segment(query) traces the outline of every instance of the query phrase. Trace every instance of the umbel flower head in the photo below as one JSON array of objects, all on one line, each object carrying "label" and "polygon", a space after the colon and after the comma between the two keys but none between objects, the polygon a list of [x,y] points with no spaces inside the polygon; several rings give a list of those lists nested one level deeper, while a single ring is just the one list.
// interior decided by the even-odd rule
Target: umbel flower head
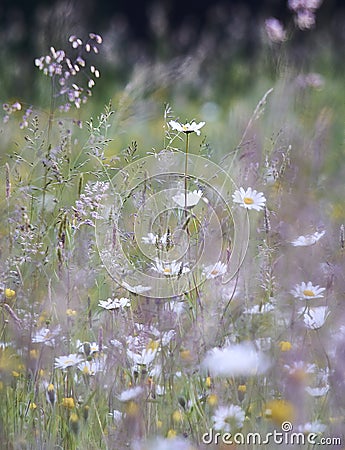
[{"label": "umbel flower head", "polygon": [[240,189],[236,190],[232,196],[233,198],[233,202],[239,204],[240,206],[250,210],[253,209],[258,211],[262,210],[266,203],[266,199],[262,192],[258,192],[250,187],[245,190],[242,186]]},{"label": "umbel flower head", "polygon": [[303,282],[300,284],[295,285],[294,289],[292,291],[291,289],[291,294],[296,298],[300,299],[301,300],[308,300],[312,299],[321,298],[323,297],[323,293],[325,290],[325,288],[320,288],[318,285],[314,286],[313,285],[311,281],[307,283]]},{"label": "umbel flower head", "polygon": [[194,132],[198,135],[200,135],[200,130],[205,124],[205,122],[201,122],[197,124],[194,120],[192,123],[188,123],[182,124],[176,121],[170,120],[169,125],[172,129],[177,131],[179,132],[183,132],[187,134]]}]

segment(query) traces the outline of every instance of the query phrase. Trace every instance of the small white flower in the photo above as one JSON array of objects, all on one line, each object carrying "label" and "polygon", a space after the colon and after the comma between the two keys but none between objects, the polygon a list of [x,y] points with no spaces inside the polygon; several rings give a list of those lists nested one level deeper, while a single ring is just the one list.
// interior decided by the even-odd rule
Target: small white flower
[{"label": "small white flower", "polygon": [[309,422],[305,424],[298,427],[298,431],[300,432],[307,433],[322,433],[326,430],[327,426],[318,421],[312,421],[314,422]]},{"label": "small white flower", "polygon": [[82,362],[84,358],[77,354],[70,354],[67,356],[56,357],[55,360],[54,367],[60,369],[64,369],[77,365]]},{"label": "small white flower", "polygon": [[218,430],[222,430],[228,432],[238,429],[242,428],[245,418],[245,413],[242,408],[236,405],[231,405],[229,406],[221,406],[217,408],[212,419],[214,423],[214,429]]},{"label": "small white flower", "polygon": [[138,295],[142,294],[152,289],[148,286],[138,285],[132,286],[125,282],[122,282],[123,287],[129,291],[134,293]]},{"label": "small white flower", "polygon": [[[327,318],[330,313],[328,310],[328,307],[324,306],[318,306],[320,307],[309,308],[304,312],[303,319],[305,324],[307,328],[316,330],[317,329],[321,328],[324,324]],[[299,312],[303,313],[304,309]]]},{"label": "small white flower", "polygon": [[148,366],[151,364],[155,357],[157,353],[157,349],[150,349],[152,348],[147,349],[145,348],[140,354],[132,352],[131,350],[127,350],[127,354],[128,356],[135,364]]},{"label": "small white flower", "polygon": [[129,299],[125,297],[119,298],[121,299],[115,298],[114,299],[108,298],[106,301],[100,300],[98,306],[108,310],[123,309],[127,307],[130,307],[131,303],[130,299]]},{"label": "small white flower", "polygon": [[325,395],[326,395],[329,390],[329,385],[328,385],[320,387],[312,388],[308,386],[305,389],[308,394],[314,397],[321,397]]},{"label": "small white flower", "polygon": [[313,245],[320,240],[323,235],[324,237],[325,231],[321,231],[323,232],[315,232],[315,233],[303,236],[303,235],[300,236],[290,243],[294,246],[309,246]]},{"label": "small white flower", "polygon": [[208,352],[202,364],[203,367],[208,370],[211,376],[231,377],[234,376],[249,376],[259,374],[265,372],[268,368],[270,364],[266,356],[261,352],[256,350],[254,346],[250,343],[243,343],[239,344],[235,344],[221,349],[219,348],[214,348]]},{"label": "small white flower", "polygon": [[254,209],[258,211],[262,210],[266,203],[266,199],[262,192],[258,192],[250,187],[248,187],[246,191],[242,186],[239,190],[236,190],[232,196],[233,198],[233,202],[239,204],[243,207],[250,210]]},{"label": "small white flower", "polygon": [[303,282],[300,284],[295,285],[294,289],[290,293],[296,298],[298,298],[302,300],[308,300],[317,298],[321,298],[323,297],[323,293],[325,290],[325,288],[320,288],[319,285],[313,286],[313,285],[310,281],[307,283]]},{"label": "small white flower", "polygon": [[176,276],[176,275],[188,273],[191,270],[182,263],[178,263],[174,261],[167,263],[165,263],[157,259],[155,264],[153,265],[153,269],[158,272],[166,276]]},{"label": "small white flower", "polygon": [[90,361],[84,361],[79,364],[78,365],[78,369],[86,375],[94,376],[96,373],[103,372],[105,367],[105,363],[104,359],[100,359],[98,358]]},{"label": "small white flower", "polygon": [[170,120],[169,124],[172,129],[177,131],[186,133],[186,134],[194,132],[198,135],[200,135],[200,130],[205,124],[205,122],[201,122],[197,125],[196,122],[182,124],[176,121]]},{"label": "small white flower", "polygon": [[[199,202],[203,195],[203,192],[200,190],[195,190],[192,192],[187,192],[187,195],[185,199],[185,195],[183,192],[179,193],[172,197],[173,201],[181,207],[184,208],[185,206],[190,208],[196,206]],[[208,201],[209,200],[203,198],[203,200],[207,203]]]},{"label": "small white flower", "polygon": [[50,330],[49,328],[43,328],[37,331],[33,337],[32,338],[32,342],[35,343],[42,343],[49,346],[54,346],[55,344],[55,339],[54,339],[61,331],[61,327],[59,326],[54,329]]},{"label": "small white flower", "polygon": [[141,395],[143,391],[143,388],[139,386],[137,386],[137,387],[126,390],[121,393],[118,397],[119,401],[124,402],[126,402],[134,399]]},{"label": "small white flower", "polygon": [[206,267],[203,269],[203,273],[206,277],[208,279],[212,279],[225,274],[227,270],[227,266],[226,264],[221,262],[222,261],[218,261],[215,265],[211,265]]},{"label": "small white flower", "polygon": [[303,373],[307,374],[314,373],[316,372],[317,368],[315,364],[306,363],[303,361],[294,361],[292,364],[288,365],[288,364],[284,365],[284,368],[288,371],[289,375],[293,375],[297,373]]}]

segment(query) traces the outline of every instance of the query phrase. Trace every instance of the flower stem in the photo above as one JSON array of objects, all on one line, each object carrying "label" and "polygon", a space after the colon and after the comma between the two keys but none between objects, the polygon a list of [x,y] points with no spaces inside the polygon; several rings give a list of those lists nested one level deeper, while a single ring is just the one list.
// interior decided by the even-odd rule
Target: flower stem
[{"label": "flower stem", "polygon": [[188,178],[188,162],[189,142],[189,133],[186,133],[186,141],[185,160],[184,180],[185,201],[185,218],[187,218],[187,198]]}]

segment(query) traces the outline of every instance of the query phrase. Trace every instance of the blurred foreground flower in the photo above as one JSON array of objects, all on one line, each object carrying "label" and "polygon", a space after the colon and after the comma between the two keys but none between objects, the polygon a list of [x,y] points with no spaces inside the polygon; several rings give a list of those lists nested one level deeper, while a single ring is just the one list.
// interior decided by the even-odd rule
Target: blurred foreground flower
[{"label": "blurred foreground flower", "polygon": [[126,390],[121,393],[118,397],[119,401],[123,402],[127,402],[131,400],[133,400],[138,397],[143,393],[143,388],[139,386],[137,386],[137,387]]},{"label": "blurred foreground flower", "polygon": [[266,199],[262,192],[258,192],[250,187],[248,187],[246,191],[242,186],[239,190],[236,190],[232,196],[233,198],[233,202],[239,204],[243,207],[247,209],[254,209],[258,211],[262,210],[266,203]]},{"label": "blurred foreground flower", "polygon": [[200,135],[200,130],[205,124],[205,122],[201,122],[198,124],[194,121],[191,123],[182,124],[176,121],[171,120],[168,125],[174,130],[188,134],[194,132],[198,135]]},{"label": "blurred foreground flower", "polygon": [[305,424],[298,427],[298,431],[300,432],[307,433],[322,433],[326,430],[327,426],[318,421],[312,421],[314,422],[309,422]]},{"label": "blurred foreground flower", "polygon": [[232,405],[228,406],[221,406],[216,410],[214,415],[212,419],[214,423],[214,428],[217,430],[222,430],[228,432],[232,432],[241,428],[242,428],[244,421],[245,417],[245,413],[242,408],[236,405]]},{"label": "blurred foreground flower", "polygon": [[222,349],[218,348],[215,348],[208,352],[201,366],[206,369],[211,376],[231,377],[234,376],[248,376],[257,375],[265,372],[269,368],[270,363],[267,357],[261,352],[257,351],[251,343],[240,343]]},{"label": "blurred foreground flower", "polygon": [[296,298],[298,298],[302,300],[307,300],[317,298],[321,298],[325,295],[323,295],[323,291],[325,291],[325,288],[321,288],[317,285],[315,286],[314,287],[310,281],[307,283],[303,282],[300,284],[295,286],[291,293]]},{"label": "blurred foreground flower", "polygon": [[303,235],[300,236],[290,243],[294,246],[309,246],[313,245],[317,242],[324,236],[325,232],[326,231],[321,231],[323,232],[315,232],[315,233],[303,236]]},{"label": "blurred foreground flower", "polygon": [[170,437],[166,439],[159,437],[155,439],[144,442],[138,442],[134,443],[132,449],[135,450],[196,450],[186,438],[174,437]]},{"label": "blurred foreground flower", "polygon": [[[307,328],[316,330],[317,329],[321,328],[324,324],[327,318],[330,313],[327,306],[320,306],[318,307],[312,308],[308,308],[306,312],[304,312],[303,317],[304,322]],[[301,310],[301,313],[303,313],[303,310]]]},{"label": "blurred foreground flower", "polygon": [[286,40],[286,33],[283,27],[283,26],[279,20],[275,18],[270,18],[265,21],[265,29],[267,34],[270,41],[276,43],[280,43]]}]

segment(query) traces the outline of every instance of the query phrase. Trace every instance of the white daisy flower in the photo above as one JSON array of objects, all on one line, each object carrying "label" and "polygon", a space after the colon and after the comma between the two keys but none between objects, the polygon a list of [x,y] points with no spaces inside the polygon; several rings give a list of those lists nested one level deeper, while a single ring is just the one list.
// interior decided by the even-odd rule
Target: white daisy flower
[{"label": "white daisy flower", "polygon": [[192,123],[188,123],[182,124],[176,121],[171,120],[168,125],[174,130],[188,134],[194,132],[198,135],[200,135],[200,130],[205,124],[205,122],[201,122],[197,124],[194,120]]},{"label": "white daisy flower", "polygon": [[289,364],[284,365],[284,368],[288,371],[289,375],[294,375],[298,373],[304,373],[306,374],[315,373],[318,367],[314,364],[307,363],[303,361],[294,361],[293,363],[289,365]]},{"label": "white daisy flower", "polygon": [[142,394],[144,390],[142,387],[138,386],[124,391],[119,395],[118,396],[119,401],[124,402],[126,402],[132,400],[136,398]]},{"label": "white daisy flower", "polygon": [[[181,207],[184,208],[185,206],[190,208],[196,206],[199,202],[203,195],[203,192],[200,190],[195,190],[192,192],[187,192],[187,198],[185,198],[185,196],[184,192],[179,193],[172,197],[173,201]],[[203,200],[207,203],[209,203],[207,199],[203,198]]]},{"label": "white daisy flower", "polygon": [[227,266],[226,264],[221,262],[222,261],[218,261],[215,265],[211,265],[206,267],[203,269],[203,273],[206,277],[208,279],[212,279],[225,274],[227,270]]},{"label": "white daisy flower", "polygon": [[180,274],[184,274],[189,272],[191,270],[182,263],[178,263],[174,261],[167,263],[165,263],[157,259],[155,264],[153,265],[153,269],[158,272],[166,276],[176,276]]},{"label": "white daisy flower", "polygon": [[313,245],[317,242],[324,236],[325,232],[326,231],[321,231],[323,232],[315,232],[315,233],[304,236],[302,235],[295,239],[296,240],[291,241],[292,246],[309,246]]},{"label": "white daisy flower", "polygon": [[312,388],[308,386],[305,389],[308,394],[314,397],[321,397],[325,395],[326,395],[329,390],[329,385],[328,385],[320,387]]},{"label": "white daisy flower", "polygon": [[61,327],[57,326],[55,329],[43,328],[37,331],[33,337],[32,338],[32,342],[35,343],[42,343],[49,346],[54,346],[55,344],[55,339],[54,339],[61,331]]},{"label": "white daisy flower", "polygon": [[[308,310],[304,312],[303,317],[304,322],[307,328],[316,330],[317,329],[321,328],[324,324],[327,318],[330,313],[328,310],[328,307],[324,306],[318,306],[320,307],[308,308]],[[304,310],[300,310],[301,315],[302,314]]]},{"label": "white daisy flower", "polygon": [[134,293],[138,295],[142,294],[152,289],[148,286],[138,285],[133,286],[123,281],[122,284],[123,287],[129,291]]},{"label": "white daisy flower", "polygon": [[79,352],[85,353],[88,357],[91,354],[98,353],[99,351],[99,347],[98,343],[94,342],[82,342],[78,339],[76,343],[76,346]]},{"label": "white daisy flower", "polygon": [[131,306],[131,301],[129,298],[123,297],[121,298],[113,298],[115,299],[109,298],[106,301],[100,300],[98,306],[108,310],[123,309]]},{"label": "white daisy flower", "polygon": [[77,354],[70,354],[67,356],[56,357],[55,360],[54,367],[60,369],[64,369],[77,365],[82,362],[84,358],[81,356]]},{"label": "white daisy flower", "polygon": [[236,405],[231,405],[229,406],[221,406],[217,408],[212,419],[214,423],[214,429],[218,430],[222,430],[228,432],[236,430],[242,428],[245,418],[245,413],[242,408]]},{"label": "white daisy flower", "polygon": [[79,364],[78,365],[78,369],[86,375],[94,376],[96,373],[103,372],[105,367],[105,361],[102,359],[97,358],[90,361],[84,361]]},{"label": "white daisy flower", "polygon": [[318,421],[312,421],[314,422],[309,422],[303,425],[301,425],[298,427],[298,431],[300,432],[307,433],[322,433],[326,430],[327,426]]},{"label": "white daisy flower", "polygon": [[243,207],[247,209],[254,209],[258,211],[262,210],[266,203],[266,199],[262,192],[258,192],[250,187],[248,187],[246,191],[242,186],[239,190],[236,190],[232,196],[233,198],[233,202],[239,204]]},{"label": "white daisy flower", "polygon": [[157,353],[157,349],[146,348],[140,353],[135,353],[130,350],[127,350],[127,354],[128,356],[135,364],[149,366],[153,361]]},{"label": "white daisy flower", "polygon": [[211,376],[231,377],[236,376],[249,376],[264,373],[269,368],[270,364],[268,358],[261,352],[256,350],[254,346],[250,343],[242,343],[240,344],[235,344],[221,349],[219,348],[214,348],[208,352],[202,364],[205,369],[208,370]]},{"label": "white daisy flower", "polygon": [[303,282],[300,284],[295,285],[294,289],[290,293],[296,298],[298,298],[302,300],[308,300],[317,298],[321,298],[323,297],[323,293],[325,290],[325,288],[321,288],[317,285],[313,286],[312,282],[309,281],[308,283]]}]

